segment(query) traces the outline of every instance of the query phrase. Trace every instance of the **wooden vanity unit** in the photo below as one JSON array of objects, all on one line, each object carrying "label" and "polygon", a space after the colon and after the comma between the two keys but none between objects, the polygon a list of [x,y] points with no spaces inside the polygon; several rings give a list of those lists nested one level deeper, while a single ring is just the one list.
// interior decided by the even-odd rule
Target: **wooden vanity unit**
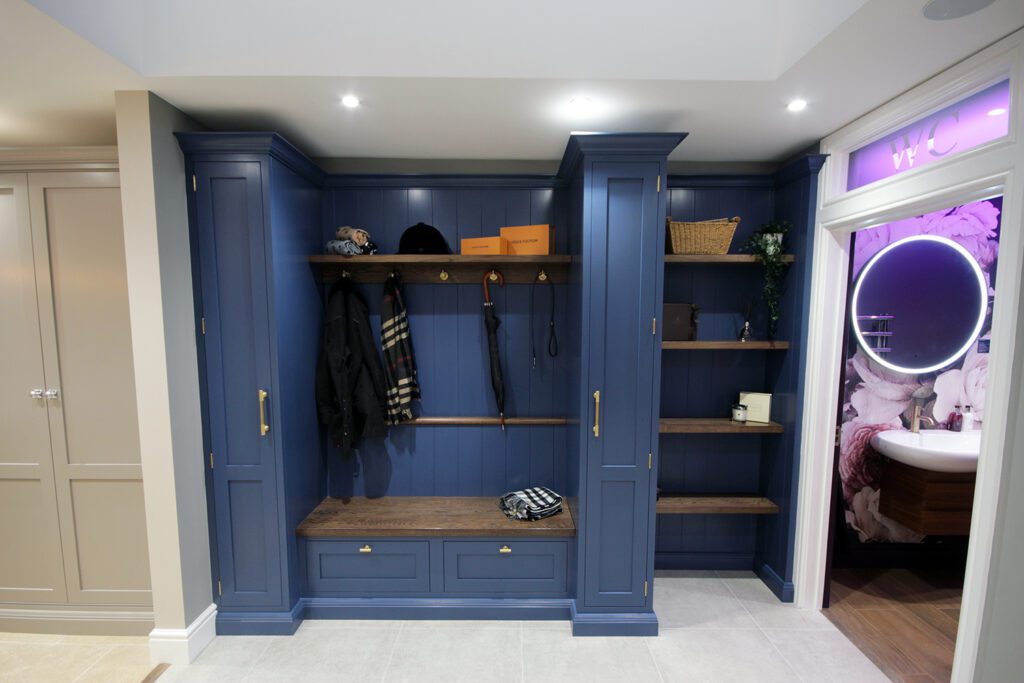
[{"label": "wooden vanity unit", "polygon": [[910,466],[889,458],[883,458],[879,509],[882,514],[921,534],[932,535],[969,535],[976,474],[972,472],[955,473],[931,471]]}]

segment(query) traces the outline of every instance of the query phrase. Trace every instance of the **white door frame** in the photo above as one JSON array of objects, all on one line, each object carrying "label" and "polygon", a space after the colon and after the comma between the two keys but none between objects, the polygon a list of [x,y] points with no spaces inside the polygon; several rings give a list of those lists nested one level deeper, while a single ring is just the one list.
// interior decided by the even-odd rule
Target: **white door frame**
[{"label": "white door frame", "polygon": [[[962,605],[952,681],[969,681],[975,668],[993,541],[1008,419],[1017,409],[1010,405],[1014,355],[1024,352],[1017,344],[1016,323],[1024,262],[1024,180],[1024,145],[1019,144],[1024,99],[1020,76],[1024,71],[1024,29],[1000,41],[833,134],[822,142],[822,152],[831,155],[819,180],[819,201],[813,259],[807,365],[803,416],[794,576],[797,606],[807,609],[821,609],[825,579],[835,433],[847,288],[850,236],[853,231],[998,194],[1003,195],[999,266],[993,316],[985,424],[978,470]],[[846,193],[848,152],[1009,76],[1012,83],[1009,136],[955,156]]]}]

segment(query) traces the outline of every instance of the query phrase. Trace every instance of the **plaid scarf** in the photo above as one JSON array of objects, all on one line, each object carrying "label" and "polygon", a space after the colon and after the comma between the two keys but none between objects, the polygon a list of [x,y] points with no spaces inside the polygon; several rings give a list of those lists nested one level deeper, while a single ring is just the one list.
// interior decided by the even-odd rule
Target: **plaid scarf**
[{"label": "plaid scarf", "polygon": [[562,508],[562,497],[546,487],[535,487],[507,493],[499,498],[499,507],[507,517],[514,520],[524,520],[533,521],[552,516],[561,512]]},{"label": "plaid scarf", "polygon": [[385,282],[381,314],[381,340],[387,389],[387,423],[394,424],[413,419],[412,400],[420,398],[420,393],[410,331],[405,307],[400,288],[400,280],[398,274],[392,273]]}]

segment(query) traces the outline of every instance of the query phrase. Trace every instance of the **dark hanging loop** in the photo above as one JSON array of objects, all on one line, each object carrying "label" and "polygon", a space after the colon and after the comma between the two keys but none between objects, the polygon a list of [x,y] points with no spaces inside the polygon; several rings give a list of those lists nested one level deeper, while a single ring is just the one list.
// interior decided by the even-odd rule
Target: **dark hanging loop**
[{"label": "dark hanging loop", "polygon": [[535,279],[531,287],[530,334],[532,367],[537,368],[536,336],[534,328],[534,312],[537,284],[546,284],[550,295],[550,305],[548,325],[548,331],[547,354],[553,358],[558,355],[558,343],[555,330],[555,292],[551,280],[542,269]]}]

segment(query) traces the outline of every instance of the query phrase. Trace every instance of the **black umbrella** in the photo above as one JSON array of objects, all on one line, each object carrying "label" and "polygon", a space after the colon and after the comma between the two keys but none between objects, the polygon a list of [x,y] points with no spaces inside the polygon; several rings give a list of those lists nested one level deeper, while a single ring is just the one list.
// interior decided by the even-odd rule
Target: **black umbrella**
[{"label": "black umbrella", "polygon": [[501,323],[499,319],[494,312],[489,290],[489,283],[493,281],[502,286],[504,285],[504,277],[498,270],[492,270],[485,275],[483,280],[484,300],[484,318],[485,328],[487,332],[492,386],[494,392],[502,430],[504,431],[505,427],[504,415],[505,391],[501,367],[497,337],[497,330]]}]

